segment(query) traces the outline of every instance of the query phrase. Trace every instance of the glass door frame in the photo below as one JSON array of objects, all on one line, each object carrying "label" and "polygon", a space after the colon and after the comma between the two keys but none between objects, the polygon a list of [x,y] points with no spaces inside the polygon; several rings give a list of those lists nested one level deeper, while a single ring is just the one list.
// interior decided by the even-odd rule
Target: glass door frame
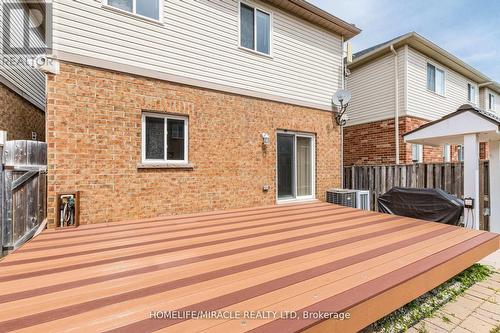
[{"label": "glass door frame", "polygon": [[[276,153],[275,164],[276,170],[275,177],[276,191],[275,189],[276,201],[278,204],[285,203],[289,203],[301,201],[307,201],[316,199],[315,193],[316,189],[316,149],[315,134],[309,133],[292,131],[284,130],[278,130],[276,133]],[[280,199],[278,195],[278,134],[294,135],[293,167],[294,171],[293,186],[294,197],[290,198]],[[311,145],[312,149],[311,154],[311,195],[301,196],[297,196],[297,137],[302,137],[311,139]]]}]

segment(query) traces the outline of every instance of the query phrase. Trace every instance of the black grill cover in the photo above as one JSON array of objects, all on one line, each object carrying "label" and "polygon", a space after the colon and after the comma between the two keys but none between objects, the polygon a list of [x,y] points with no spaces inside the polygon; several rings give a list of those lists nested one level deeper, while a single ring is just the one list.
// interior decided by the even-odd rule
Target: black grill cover
[{"label": "black grill cover", "polygon": [[460,217],[464,209],[462,201],[440,189],[427,189],[409,188],[395,187],[390,190],[378,198],[378,204],[380,212],[420,219],[424,220],[444,223],[458,226]]}]

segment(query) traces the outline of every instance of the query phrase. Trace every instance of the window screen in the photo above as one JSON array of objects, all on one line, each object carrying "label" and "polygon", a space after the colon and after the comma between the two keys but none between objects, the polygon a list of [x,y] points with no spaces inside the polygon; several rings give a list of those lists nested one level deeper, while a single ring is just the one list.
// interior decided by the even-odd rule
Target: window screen
[{"label": "window screen", "polygon": [[108,5],[116,8],[130,12],[133,12],[133,0],[108,0]]},{"label": "window screen", "polygon": [[240,13],[241,17],[240,18],[241,25],[240,29],[241,41],[241,46],[246,47],[244,48],[254,49],[254,9],[244,4],[241,4]]},{"label": "window screen", "polygon": [[159,11],[160,13],[159,4],[159,0],[137,0],[136,5],[136,10],[137,14],[158,20],[159,18]]},{"label": "window screen", "polygon": [[432,91],[435,91],[435,68],[433,65],[429,64],[427,64],[427,88]]},{"label": "window screen", "polygon": [[146,159],[163,160],[164,158],[165,149],[164,135],[165,133],[164,118],[146,117],[145,132],[145,146],[146,154],[145,152]]},{"label": "window screen", "polygon": [[256,12],[257,32],[257,51],[268,54],[270,53],[270,15],[261,11],[257,10]]}]

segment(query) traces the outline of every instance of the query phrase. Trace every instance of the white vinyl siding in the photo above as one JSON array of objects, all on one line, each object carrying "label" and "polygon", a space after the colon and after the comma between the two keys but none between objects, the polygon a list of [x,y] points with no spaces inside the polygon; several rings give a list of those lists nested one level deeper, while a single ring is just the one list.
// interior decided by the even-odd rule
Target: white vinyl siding
[{"label": "white vinyl siding", "polygon": [[[394,55],[390,53],[386,55],[358,68],[353,69],[347,79],[347,89],[352,93],[352,98],[346,111],[349,117],[348,126],[374,121],[388,119],[394,117],[395,109],[395,72]],[[405,49],[401,48],[397,50],[398,54],[398,92],[399,112],[401,116],[404,115],[404,101],[405,83],[404,79],[405,61]]]},{"label": "white vinyl siding", "polygon": [[488,89],[484,87],[480,87],[482,88],[479,88],[479,107],[483,109],[486,109],[486,92]]},{"label": "white vinyl siding", "polygon": [[[431,120],[435,120],[456,110],[461,105],[471,103],[478,105],[481,101],[481,108],[487,106],[487,95],[491,90],[484,88],[479,89],[477,83],[429,58],[412,48],[408,46],[398,49],[398,87],[399,116],[411,116]],[[353,69],[347,79],[347,88],[352,94],[352,99],[347,111],[350,119],[347,126],[394,118],[395,107],[394,55],[388,52],[387,54],[359,67]],[[445,81],[444,85],[445,95],[441,95],[428,89],[427,82],[427,67],[428,63],[443,71]],[[473,102],[468,100],[468,83],[474,88]],[[500,109],[497,96],[496,111]]]},{"label": "white vinyl siding", "polygon": [[339,88],[341,80],[341,37],[260,1],[244,1],[272,14],[272,57],[265,57],[249,52],[243,52],[239,47],[239,2],[231,0],[203,1],[163,0],[163,24],[148,21],[102,7],[100,1],[90,0],[73,1],[55,0],[54,5],[54,51],[62,61],[79,54],[79,62],[89,59],[128,66],[239,89],[322,106],[328,109],[332,94]]},{"label": "white vinyl siding", "polygon": [[[479,97],[479,104],[482,109],[500,114],[500,94],[499,94],[492,90],[487,87],[482,87],[480,88]],[[493,95],[495,100],[495,105],[494,109],[490,109],[489,101],[490,95]]]},{"label": "white vinyl siding", "polygon": [[[37,70],[26,66],[10,66],[0,65],[0,82],[8,87],[42,110],[45,110],[45,78],[44,74]],[[11,21],[16,24],[11,24],[11,28],[15,28],[13,32],[14,36],[20,36],[22,32],[20,30],[22,19],[22,14],[16,11],[12,11],[12,16]],[[11,6],[8,1],[0,5],[0,20],[2,28],[2,32],[5,34],[7,30],[4,25],[7,23],[3,21],[4,18],[3,14],[4,6]],[[44,45],[42,37],[38,35],[34,39],[30,39],[30,42],[37,46],[43,47]],[[0,38],[0,48],[2,49],[4,39]],[[20,55],[14,57],[24,59],[26,56]]]},{"label": "white vinyl siding", "polygon": [[[468,83],[471,83],[469,79],[429,58],[417,51],[409,47],[408,50],[408,87],[407,102],[408,106],[407,115],[421,118],[429,120],[436,120],[447,114],[456,111],[459,106],[470,103],[468,100]],[[444,70],[445,78],[445,95],[442,96],[427,89],[427,64],[430,63],[440,69]],[[476,93],[474,104],[478,104],[478,98]],[[477,91],[477,84],[473,83],[476,91]]]}]

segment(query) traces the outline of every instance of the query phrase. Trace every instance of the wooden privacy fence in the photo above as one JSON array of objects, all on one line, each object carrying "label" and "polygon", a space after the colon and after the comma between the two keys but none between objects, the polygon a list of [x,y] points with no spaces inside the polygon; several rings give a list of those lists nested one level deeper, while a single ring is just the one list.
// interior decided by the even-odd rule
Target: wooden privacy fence
[{"label": "wooden privacy fence", "polygon": [[[371,198],[371,210],[378,210],[377,198],[395,186],[403,187],[426,188],[439,188],[459,198],[463,198],[463,191],[464,175],[463,162],[456,163],[425,163],[402,165],[353,166],[344,168],[344,188],[363,190],[370,190]],[[489,176],[488,161],[480,161],[480,172],[480,225],[481,229],[488,230],[488,210]]]},{"label": "wooden privacy fence", "polygon": [[13,250],[21,245],[27,240],[32,237],[46,217],[46,177],[47,147],[46,143],[33,141],[18,140],[5,142],[0,148],[2,160],[0,172],[0,224],[1,228],[0,247],[3,251]]}]

